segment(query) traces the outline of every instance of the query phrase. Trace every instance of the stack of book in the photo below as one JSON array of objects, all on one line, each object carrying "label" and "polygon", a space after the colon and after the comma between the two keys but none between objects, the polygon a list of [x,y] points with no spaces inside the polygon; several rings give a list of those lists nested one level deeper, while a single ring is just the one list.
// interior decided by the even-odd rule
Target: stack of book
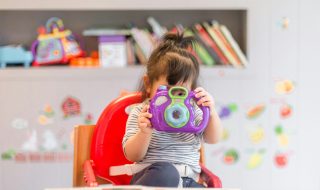
[{"label": "stack of book", "polygon": [[[123,40],[119,41],[120,44],[111,43],[105,40],[100,41],[99,46],[100,60],[101,66],[117,66],[114,62],[119,62],[118,66],[132,65],[141,64],[146,64],[148,59],[160,38],[168,31],[174,32],[183,31],[185,35],[194,36],[197,42],[193,53],[198,59],[201,64],[210,66],[221,65],[237,67],[242,67],[246,66],[248,62],[246,57],[229,30],[225,25],[220,24],[216,21],[197,23],[188,28],[184,28],[182,25],[178,24],[173,28],[169,30],[159,24],[154,18],[150,17],[147,22],[151,25],[151,30],[134,27],[127,29],[88,29],[83,32],[83,36],[98,36],[99,39],[108,37],[109,38],[119,38],[121,35]],[[117,53],[112,49],[121,51],[126,50],[125,53]],[[108,55],[116,58],[118,60],[112,59],[107,59]],[[126,64],[122,63],[125,59]],[[115,49],[111,47],[115,45]],[[120,54],[123,57],[119,57]]]}]

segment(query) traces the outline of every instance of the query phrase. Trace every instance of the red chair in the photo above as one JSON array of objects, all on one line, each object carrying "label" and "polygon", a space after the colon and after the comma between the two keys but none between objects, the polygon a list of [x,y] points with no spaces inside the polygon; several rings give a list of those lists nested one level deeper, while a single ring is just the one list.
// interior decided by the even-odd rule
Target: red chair
[{"label": "red chair", "polygon": [[[132,163],[125,158],[122,148],[122,141],[125,131],[126,121],[128,117],[126,109],[128,113],[129,106],[141,102],[141,94],[136,93],[123,96],[111,102],[102,113],[96,125],[97,126],[78,126],[75,128],[74,165],[74,174],[73,185],[76,186],[96,186],[101,183],[111,183],[115,185],[128,185],[132,176],[125,175],[113,176],[110,175],[109,171],[112,166],[118,166]],[[200,177],[200,181],[206,183],[208,187],[222,188],[220,179],[203,166],[204,158],[202,150],[200,162],[202,169]],[[87,151],[90,147],[91,151]]]}]

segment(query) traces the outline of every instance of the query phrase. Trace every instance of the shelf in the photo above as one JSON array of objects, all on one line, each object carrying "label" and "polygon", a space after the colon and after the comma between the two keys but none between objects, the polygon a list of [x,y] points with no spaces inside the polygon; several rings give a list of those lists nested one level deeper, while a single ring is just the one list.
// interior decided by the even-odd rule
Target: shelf
[{"label": "shelf", "polygon": [[[64,66],[50,66],[48,67],[32,67],[27,69],[20,67],[11,67],[3,69],[0,69],[0,81],[11,80],[53,80],[51,79],[66,80],[70,79],[72,80],[77,79],[81,80],[104,79],[115,79],[120,77],[124,79],[131,80],[132,78],[144,76],[145,68],[141,66],[133,66],[118,68],[75,68]],[[200,71],[201,71],[200,78],[206,79],[231,80],[241,79],[244,80],[249,79],[251,80],[257,77],[256,75],[252,74],[249,69],[237,69],[230,67],[213,67],[201,66]]]},{"label": "shelf", "polygon": [[211,10],[234,9],[246,9],[248,6],[247,0],[199,0],[195,3],[194,1],[178,0],[166,0],[154,1],[142,0],[138,1],[126,0],[90,0],[92,1],[84,0],[69,0],[65,1],[59,0],[54,1],[42,0],[26,0],[21,2],[21,0],[1,0],[0,10],[164,10],[173,10],[177,9],[182,10]]},{"label": "shelf", "polygon": [[[110,27],[113,28],[126,28],[130,23],[134,23],[138,28],[150,28],[147,22],[148,16],[153,16],[162,25],[171,28],[177,23],[181,24],[186,27],[189,27],[196,23],[213,20],[217,20],[218,22],[227,26],[246,55],[247,49],[247,10],[240,9],[234,10],[216,10],[200,10],[194,9],[192,10],[132,10],[128,11],[122,10],[110,10],[106,11],[98,10],[75,10],[71,11],[53,10],[48,11],[40,10],[32,10],[28,11],[16,10],[0,10],[0,23],[5,27],[1,27],[0,32],[0,45],[11,44],[22,44],[28,48],[29,48],[37,36],[37,27],[45,25],[48,18],[55,16],[60,18],[63,20],[65,28],[69,29],[76,34],[80,35],[85,29],[92,28]],[[96,50],[98,46],[96,37],[81,37],[86,51]]]}]

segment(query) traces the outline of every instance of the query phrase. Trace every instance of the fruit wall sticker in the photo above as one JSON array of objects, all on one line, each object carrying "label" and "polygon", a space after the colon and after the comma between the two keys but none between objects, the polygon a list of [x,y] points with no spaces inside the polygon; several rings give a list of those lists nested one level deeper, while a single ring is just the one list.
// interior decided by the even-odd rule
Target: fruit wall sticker
[{"label": "fruit wall sticker", "polygon": [[81,104],[79,100],[73,97],[67,97],[63,102],[61,106],[62,110],[64,114],[64,117],[67,118],[73,116],[77,116],[81,114]]},{"label": "fruit wall sticker", "polygon": [[258,117],[264,112],[266,107],[265,104],[260,104],[256,105],[248,109],[248,111],[246,113],[247,118],[250,119],[254,119]]},{"label": "fruit wall sticker", "polygon": [[263,157],[265,153],[265,151],[266,150],[262,149],[261,150],[253,152],[249,157],[247,164],[247,168],[251,170],[252,169],[254,169],[260,166],[263,162]]},{"label": "fruit wall sticker", "polygon": [[292,114],[293,110],[292,112],[292,106],[291,106],[288,104],[283,104],[280,108],[279,113],[281,118],[284,119],[289,118]]},{"label": "fruit wall sticker", "polygon": [[280,29],[287,30],[289,27],[290,23],[290,19],[287,17],[281,17],[283,18],[279,18],[279,19],[276,23],[276,24]]},{"label": "fruit wall sticker", "polygon": [[287,17],[283,17],[282,20],[282,28],[284,29],[288,29],[290,21],[291,20]]},{"label": "fruit wall sticker", "polygon": [[283,127],[281,124],[278,124],[275,128],[275,132],[278,142],[278,144],[279,146],[284,148],[288,146],[289,142],[289,138],[287,134],[285,134]]},{"label": "fruit wall sticker", "polygon": [[225,141],[229,139],[230,135],[230,133],[228,129],[224,127],[223,128],[222,140]]},{"label": "fruit wall sticker", "polygon": [[38,117],[38,123],[43,126],[48,125],[53,123],[53,118],[55,114],[53,110],[51,105],[47,104],[43,107],[45,108],[41,111],[39,116]]},{"label": "fruit wall sticker", "polygon": [[249,131],[249,137],[250,141],[254,144],[257,144],[263,141],[265,137],[265,131],[263,127],[259,126],[256,127],[252,128],[254,129],[248,129]]},{"label": "fruit wall sticker", "polygon": [[84,123],[87,125],[92,125],[93,123],[93,118],[92,114],[89,113],[85,115],[85,119]]},{"label": "fruit wall sticker", "polygon": [[45,126],[46,125],[52,124],[53,122],[53,120],[52,119],[47,117],[44,115],[39,115],[38,119],[38,123],[41,125]]},{"label": "fruit wall sticker", "polygon": [[44,106],[43,114],[48,117],[51,118],[53,117],[55,113],[54,112],[51,105],[47,104]]},{"label": "fruit wall sticker", "polygon": [[275,154],[274,158],[274,162],[275,166],[279,168],[283,168],[287,166],[288,162],[288,155],[287,153],[279,152]]},{"label": "fruit wall sticker", "polygon": [[222,119],[228,119],[226,118],[230,117],[230,115],[238,110],[238,106],[234,103],[229,103],[231,104],[221,106],[220,110],[219,111],[219,117]]},{"label": "fruit wall sticker", "polygon": [[227,165],[232,165],[236,163],[239,159],[239,155],[238,151],[235,150],[237,149],[230,149],[226,151],[223,156],[223,162]]},{"label": "fruit wall sticker", "polygon": [[275,87],[275,92],[280,95],[288,94],[292,93],[295,87],[294,82],[293,82],[290,80],[284,80],[276,82]]},{"label": "fruit wall sticker", "polygon": [[11,123],[11,127],[15,128],[16,129],[23,129],[28,128],[29,124],[27,120],[21,118],[18,118],[14,119]]}]

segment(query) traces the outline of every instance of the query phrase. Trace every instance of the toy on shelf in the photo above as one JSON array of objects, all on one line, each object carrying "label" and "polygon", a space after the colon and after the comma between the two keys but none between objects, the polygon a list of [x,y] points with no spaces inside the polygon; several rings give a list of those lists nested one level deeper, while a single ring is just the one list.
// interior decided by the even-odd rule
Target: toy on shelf
[{"label": "toy on shelf", "polygon": [[20,64],[22,63],[26,68],[29,67],[33,59],[33,57],[30,51],[26,51],[22,46],[13,46],[9,45],[11,46],[4,46],[0,47],[0,68],[5,68],[7,65],[12,64]]},{"label": "toy on shelf", "polygon": [[98,52],[96,51],[91,52],[91,53],[90,57],[82,57],[72,58],[70,61],[70,66],[73,67],[100,67],[99,56]]},{"label": "toy on shelf", "polygon": [[84,55],[84,51],[81,49],[79,44],[75,37],[70,30],[64,29],[63,23],[61,19],[55,17],[51,17],[47,22],[45,27],[40,27],[38,30],[39,35],[36,41],[34,41],[31,48],[34,56],[33,66],[37,66],[55,64],[65,64],[69,62],[71,58],[82,56]]},{"label": "toy on shelf", "polygon": [[100,36],[99,39],[99,54],[100,60],[102,67],[123,67],[127,65],[127,61],[126,42],[126,37],[123,35],[109,35],[105,36]]},{"label": "toy on shelf", "polygon": [[158,131],[175,132],[179,133],[183,132],[188,133],[199,133],[203,131],[207,125],[209,117],[209,108],[205,106],[199,106],[203,113],[203,118],[200,124],[197,125],[195,122],[195,111],[191,101],[194,99],[195,101],[200,100],[195,97],[195,92],[186,90],[186,88],[178,86],[170,88],[170,90],[167,89],[167,86],[160,86],[157,91],[156,95],[151,99],[150,106],[150,112],[152,115],[151,122],[153,127]]}]

